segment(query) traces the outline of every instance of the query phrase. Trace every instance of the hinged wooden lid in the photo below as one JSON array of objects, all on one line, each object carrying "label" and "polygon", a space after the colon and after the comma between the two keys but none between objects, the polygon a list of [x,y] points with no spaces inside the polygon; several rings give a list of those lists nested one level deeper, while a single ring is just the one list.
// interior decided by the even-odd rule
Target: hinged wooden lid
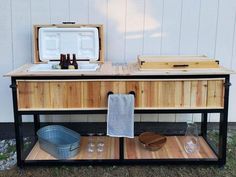
[{"label": "hinged wooden lid", "polygon": [[164,69],[197,69],[206,68],[219,68],[219,61],[214,59],[209,59],[208,57],[204,56],[138,56],[138,59],[139,67],[141,70]]},{"label": "hinged wooden lid", "polygon": [[79,24],[52,24],[50,25],[34,25],[34,63],[47,62],[53,60],[59,60],[61,53],[67,54],[67,53],[71,54],[75,53],[78,59],[84,60],[88,60],[92,62],[97,62],[104,63],[104,46],[103,29],[103,25]]}]

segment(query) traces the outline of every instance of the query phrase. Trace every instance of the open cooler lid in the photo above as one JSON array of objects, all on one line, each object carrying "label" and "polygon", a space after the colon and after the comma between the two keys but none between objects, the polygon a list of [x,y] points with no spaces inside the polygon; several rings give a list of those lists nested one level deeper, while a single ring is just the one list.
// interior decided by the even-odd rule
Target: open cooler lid
[{"label": "open cooler lid", "polygon": [[90,27],[68,28],[47,27],[43,27],[39,29],[38,43],[39,41],[39,56],[41,61],[58,60],[60,59],[60,55],[61,53],[65,54],[69,53],[70,54],[76,54],[76,58],[79,59],[87,59],[91,61],[98,61],[99,59],[99,38],[98,29],[95,27]]}]

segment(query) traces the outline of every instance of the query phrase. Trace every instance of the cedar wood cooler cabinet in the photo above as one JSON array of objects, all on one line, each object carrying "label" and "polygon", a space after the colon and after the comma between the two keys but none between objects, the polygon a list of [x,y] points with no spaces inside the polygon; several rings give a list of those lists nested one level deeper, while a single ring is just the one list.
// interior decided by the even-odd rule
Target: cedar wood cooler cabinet
[{"label": "cedar wood cooler cabinet", "polygon": [[[145,164],[149,163],[158,164],[213,164],[224,165],[226,161],[227,119],[228,115],[228,101],[230,81],[230,71],[224,68],[210,69],[183,69],[149,70],[143,71],[138,69],[138,65],[132,63],[125,66],[117,66],[110,63],[104,63],[103,32],[102,25],[86,25],[69,24],[65,25],[53,25],[53,27],[64,28],[97,27],[99,36],[99,58],[96,62],[102,65],[96,72],[85,72],[63,71],[58,72],[50,71],[44,71],[34,72],[30,70],[31,66],[42,62],[39,55],[38,37],[38,30],[42,27],[52,27],[52,25],[34,25],[34,31],[35,43],[34,47],[35,51],[35,64],[28,64],[23,66],[18,69],[7,74],[11,79],[12,82],[10,86],[12,89],[16,137],[17,155],[17,163],[20,168],[26,165],[91,164]],[[98,114],[107,112],[107,96],[112,93],[131,93],[135,95],[135,113],[201,113],[200,149],[199,153],[191,154],[185,153],[183,145],[183,135],[177,135],[167,136],[167,142],[162,149],[155,151],[149,151],[143,148],[139,143],[136,136],[134,139],[104,137],[105,145],[105,151],[101,154],[94,152],[92,156],[87,153],[87,144],[88,138],[82,135],[80,150],[77,156],[71,159],[56,159],[49,154],[40,149],[36,136],[35,140],[29,150],[23,152],[22,115],[33,115],[34,119],[34,131],[36,132],[40,127],[40,115],[51,114]],[[219,113],[220,115],[218,151],[212,146],[207,137],[207,121],[208,113]],[[144,130],[146,124],[139,123]]]}]

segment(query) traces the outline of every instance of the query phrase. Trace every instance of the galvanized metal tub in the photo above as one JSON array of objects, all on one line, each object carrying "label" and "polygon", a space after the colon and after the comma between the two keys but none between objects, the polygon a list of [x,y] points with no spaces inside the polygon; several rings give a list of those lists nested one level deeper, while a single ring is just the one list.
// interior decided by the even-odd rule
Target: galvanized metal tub
[{"label": "galvanized metal tub", "polygon": [[61,159],[65,159],[70,158],[74,156],[79,152],[80,142],[80,134],[67,128],[63,126],[57,125],[49,125],[51,126],[46,126],[38,130],[37,133],[39,141],[40,148],[41,148],[56,158]]}]

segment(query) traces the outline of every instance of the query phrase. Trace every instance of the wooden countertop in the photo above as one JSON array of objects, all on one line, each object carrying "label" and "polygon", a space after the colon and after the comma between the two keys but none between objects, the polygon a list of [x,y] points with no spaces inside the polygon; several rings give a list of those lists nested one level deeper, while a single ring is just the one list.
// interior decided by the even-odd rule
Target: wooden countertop
[{"label": "wooden countertop", "polygon": [[65,72],[64,70],[58,71],[30,71],[29,68],[37,64],[28,64],[21,66],[21,67],[6,74],[3,76],[12,77],[18,77],[25,76],[23,77],[42,76],[132,76],[153,75],[206,75],[231,74],[236,73],[232,70],[230,70],[222,67],[215,69],[183,69],[171,69],[165,70],[167,69],[147,70],[143,71],[139,70],[138,65],[137,63],[131,63],[127,65],[119,66],[113,65],[110,63],[106,63],[101,65],[101,66],[97,71],[93,72],[82,72],[78,71],[78,72],[66,70]]}]

